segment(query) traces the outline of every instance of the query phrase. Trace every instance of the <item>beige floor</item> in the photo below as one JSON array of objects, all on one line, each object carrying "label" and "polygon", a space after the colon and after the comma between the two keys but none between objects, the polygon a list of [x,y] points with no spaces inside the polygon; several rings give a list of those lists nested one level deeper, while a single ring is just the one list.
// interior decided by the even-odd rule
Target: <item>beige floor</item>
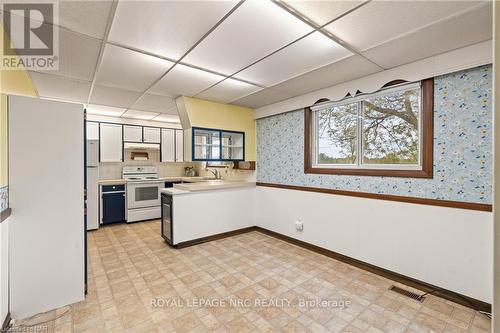
[{"label": "beige floor", "polygon": [[[370,273],[306,250],[257,232],[253,232],[179,250],[168,247],[161,237],[159,221],[110,226],[89,233],[89,294],[85,301],[47,314],[43,317],[63,315],[54,321],[47,323],[48,331],[71,332],[295,332],[489,332],[490,321],[487,317],[462,306],[431,296],[421,303],[404,297],[387,290],[393,282]],[[313,301],[318,299],[327,300],[330,307],[309,305],[304,307],[303,300]],[[340,307],[341,302],[350,302],[350,306]],[[152,306],[153,301],[164,306]],[[211,302],[201,306],[198,302]]]}]

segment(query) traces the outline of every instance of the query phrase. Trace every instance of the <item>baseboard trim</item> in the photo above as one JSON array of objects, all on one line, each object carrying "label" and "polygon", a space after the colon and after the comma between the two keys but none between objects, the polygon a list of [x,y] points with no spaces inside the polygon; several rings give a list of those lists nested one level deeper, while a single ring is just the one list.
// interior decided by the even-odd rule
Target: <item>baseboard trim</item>
[{"label": "baseboard trim", "polygon": [[256,230],[265,234],[298,246],[340,261],[359,268],[422,291],[448,300],[479,311],[484,311],[490,313],[492,308],[491,304],[433,285],[392,271],[353,258],[309,243],[257,226]]},{"label": "baseboard trim", "polygon": [[188,241],[182,242],[176,244],[175,247],[179,249],[199,244],[203,243],[217,240],[237,235],[257,230],[257,226],[250,226],[252,227],[247,227],[227,232],[225,232],[209,236],[203,237]]},{"label": "baseboard trim", "polygon": [[11,318],[10,312],[8,312],[4,320],[2,325],[1,332],[8,332],[9,326],[10,326]]},{"label": "baseboard trim", "polygon": [[345,263],[373,273],[386,278],[403,284],[422,291],[476,310],[491,313],[492,308],[491,304],[487,303],[459,293],[436,286],[426,282],[409,277],[351,257],[342,254],[304,241],[293,238],[271,230],[257,226],[252,226],[196,239],[179,243],[174,246],[179,249],[203,243],[217,240],[249,232],[256,231],[314,252]]}]

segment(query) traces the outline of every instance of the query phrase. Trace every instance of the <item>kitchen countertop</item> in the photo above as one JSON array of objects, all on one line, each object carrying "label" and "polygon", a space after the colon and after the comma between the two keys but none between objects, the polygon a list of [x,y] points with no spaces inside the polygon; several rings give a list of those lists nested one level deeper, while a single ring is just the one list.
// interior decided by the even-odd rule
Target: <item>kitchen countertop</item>
[{"label": "kitchen countertop", "polygon": [[[160,181],[170,181],[174,182],[177,181],[198,182],[204,182],[208,180],[204,177],[198,176],[193,177],[177,176],[170,176],[166,177],[161,177],[157,179]],[[104,185],[124,184],[128,183],[126,179],[105,179],[97,181],[99,184]]]},{"label": "kitchen countertop", "polygon": [[174,184],[174,188],[169,188],[161,189],[161,192],[172,194],[174,195],[179,194],[185,194],[193,192],[226,189],[248,187],[253,187],[257,184],[255,182],[241,181],[219,180],[206,180],[201,182],[178,184]]}]

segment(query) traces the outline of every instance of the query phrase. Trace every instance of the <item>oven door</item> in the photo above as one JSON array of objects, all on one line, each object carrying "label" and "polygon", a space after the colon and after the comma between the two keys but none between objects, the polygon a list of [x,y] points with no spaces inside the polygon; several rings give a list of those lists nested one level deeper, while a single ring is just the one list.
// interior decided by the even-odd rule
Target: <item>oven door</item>
[{"label": "oven door", "polygon": [[127,187],[128,209],[140,208],[160,206],[161,205],[160,190],[163,186],[163,181],[160,182],[156,181],[154,182],[128,182]]}]

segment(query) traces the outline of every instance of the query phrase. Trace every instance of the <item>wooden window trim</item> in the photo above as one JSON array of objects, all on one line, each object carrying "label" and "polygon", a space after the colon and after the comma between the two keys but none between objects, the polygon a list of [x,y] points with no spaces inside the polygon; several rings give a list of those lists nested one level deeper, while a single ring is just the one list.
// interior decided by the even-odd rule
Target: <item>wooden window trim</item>
[{"label": "wooden window trim", "polygon": [[312,124],[313,120],[311,107],[304,108],[304,173],[317,174],[353,175],[362,176],[377,176],[394,177],[417,178],[433,178],[433,146],[434,118],[434,78],[421,81],[422,91],[422,110],[421,114],[422,120],[422,170],[384,169],[356,168],[330,168],[312,167],[312,161],[313,141],[311,137],[312,133]]}]

